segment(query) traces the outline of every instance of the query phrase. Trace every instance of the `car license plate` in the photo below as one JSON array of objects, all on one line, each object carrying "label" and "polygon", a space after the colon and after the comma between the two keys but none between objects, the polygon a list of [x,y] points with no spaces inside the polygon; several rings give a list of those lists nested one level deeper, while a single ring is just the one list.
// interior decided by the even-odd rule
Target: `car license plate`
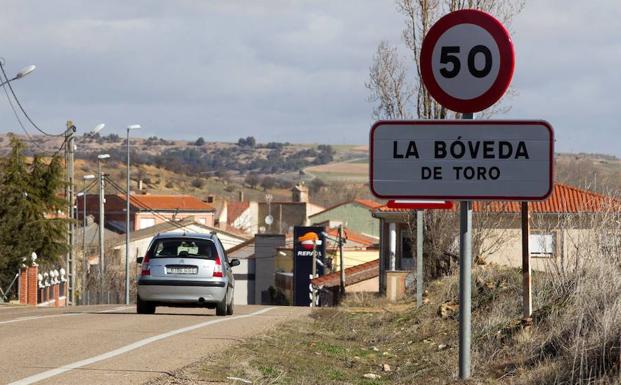
[{"label": "car license plate", "polygon": [[167,274],[197,274],[198,272],[198,268],[196,267],[167,267]]}]

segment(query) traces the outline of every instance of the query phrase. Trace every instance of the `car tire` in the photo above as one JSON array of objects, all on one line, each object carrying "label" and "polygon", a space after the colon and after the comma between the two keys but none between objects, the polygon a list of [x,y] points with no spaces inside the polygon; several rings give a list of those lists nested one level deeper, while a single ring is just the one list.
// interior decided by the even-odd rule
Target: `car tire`
[{"label": "car tire", "polygon": [[223,316],[227,315],[228,309],[226,297],[226,293],[222,301],[216,304],[216,315],[219,316]]},{"label": "car tire", "polygon": [[147,301],[142,301],[138,295],[136,305],[137,313],[140,314],[154,314],[156,310],[156,306],[152,303]]},{"label": "car tire", "polygon": [[234,306],[233,301],[234,303],[233,296],[232,294],[231,297],[231,301],[229,305],[228,303],[226,314],[229,315],[233,315],[234,311]]}]

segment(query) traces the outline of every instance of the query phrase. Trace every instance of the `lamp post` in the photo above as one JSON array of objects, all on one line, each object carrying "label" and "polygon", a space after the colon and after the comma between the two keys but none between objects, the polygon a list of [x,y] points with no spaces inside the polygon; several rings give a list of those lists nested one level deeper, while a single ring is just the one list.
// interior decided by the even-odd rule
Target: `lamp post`
[{"label": "lamp post", "polygon": [[99,267],[98,271],[100,288],[100,300],[103,300],[104,271],[104,180],[103,175],[101,169],[101,161],[110,158],[110,154],[101,154],[97,156],[98,160],[98,167],[99,189]]},{"label": "lamp post", "polygon": [[[36,69],[36,65],[30,65],[26,67],[25,67],[21,70],[11,79],[9,79],[1,83],[0,82],[0,86],[3,86],[8,83],[12,81],[20,79],[24,77],[32,72]],[[0,62],[0,66],[3,66],[2,62]]]},{"label": "lamp post", "polygon": [[125,266],[125,304],[128,305],[129,303],[129,250],[130,234],[131,230],[130,225],[130,131],[135,129],[139,129],[142,127],[138,124],[134,124],[127,127],[127,179],[126,202],[126,243]]},{"label": "lamp post", "polygon": [[88,262],[86,248],[86,238],[87,216],[87,192],[86,185],[87,181],[95,179],[95,175],[90,174],[88,175],[84,175],[83,178],[84,186],[82,194],[83,194],[83,226],[82,233],[83,237],[82,242],[82,270],[83,268],[82,277],[82,292],[86,286],[87,278]]}]

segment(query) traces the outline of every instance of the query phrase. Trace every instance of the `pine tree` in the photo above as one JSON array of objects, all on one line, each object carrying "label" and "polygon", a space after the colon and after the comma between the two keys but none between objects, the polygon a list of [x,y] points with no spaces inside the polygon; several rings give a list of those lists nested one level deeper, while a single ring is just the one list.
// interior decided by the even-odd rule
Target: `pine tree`
[{"label": "pine tree", "polygon": [[57,218],[57,214],[63,207],[64,200],[58,195],[64,185],[62,163],[57,155],[48,162],[36,155],[30,166],[23,155],[24,144],[13,136],[11,140],[11,151],[8,157],[0,161],[2,173],[0,177],[0,286],[10,281],[19,268],[22,259],[36,252],[41,262],[50,264],[59,261],[60,256],[68,250],[66,239],[67,219]]}]

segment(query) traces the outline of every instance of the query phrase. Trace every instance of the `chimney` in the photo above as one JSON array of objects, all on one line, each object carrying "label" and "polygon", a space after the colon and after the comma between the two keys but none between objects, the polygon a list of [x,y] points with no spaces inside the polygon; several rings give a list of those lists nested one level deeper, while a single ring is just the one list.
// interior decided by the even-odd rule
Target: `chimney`
[{"label": "chimney", "polygon": [[141,179],[138,180],[138,185],[137,189],[138,191],[142,191],[143,189],[143,180]]},{"label": "chimney", "polygon": [[299,203],[307,203],[309,202],[309,198],[308,189],[304,184],[304,182],[300,182],[295,186],[291,189],[292,195],[292,202]]},{"label": "chimney", "polygon": [[242,202],[244,201],[244,192],[240,190],[238,194],[239,201]]},{"label": "chimney", "polygon": [[208,197],[207,195],[207,203],[213,203],[214,201],[214,197],[213,195],[209,195]]}]

